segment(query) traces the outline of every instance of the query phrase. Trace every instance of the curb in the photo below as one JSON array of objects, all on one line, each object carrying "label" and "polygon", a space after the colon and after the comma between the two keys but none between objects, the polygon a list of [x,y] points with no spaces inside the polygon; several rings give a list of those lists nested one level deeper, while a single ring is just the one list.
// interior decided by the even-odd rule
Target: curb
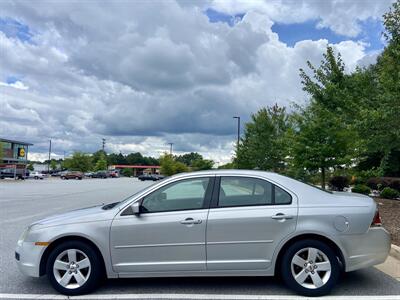
[{"label": "curb", "polygon": [[393,244],[391,244],[390,255],[395,258],[399,260],[400,260],[400,247]]}]

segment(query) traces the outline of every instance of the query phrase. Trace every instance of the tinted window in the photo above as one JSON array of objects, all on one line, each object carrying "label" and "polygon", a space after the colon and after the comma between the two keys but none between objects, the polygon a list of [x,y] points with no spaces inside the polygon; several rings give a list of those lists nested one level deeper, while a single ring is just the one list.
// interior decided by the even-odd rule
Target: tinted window
[{"label": "tinted window", "polygon": [[203,206],[207,188],[209,183],[209,178],[198,178],[192,179],[184,180],[170,184],[161,188],[147,196],[143,199],[142,206],[144,212],[158,212],[182,210],[195,209],[201,209]]},{"label": "tinted window", "polygon": [[291,202],[291,195],[282,189],[277,186],[275,186],[275,204],[290,204]]},{"label": "tinted window", "polygon": [[266,181],[259,179],[254,178],[236,177],[222,177],[220,186],[218,206],[222,207],[235,206],[265,205],[272,204],[272,184]]}]

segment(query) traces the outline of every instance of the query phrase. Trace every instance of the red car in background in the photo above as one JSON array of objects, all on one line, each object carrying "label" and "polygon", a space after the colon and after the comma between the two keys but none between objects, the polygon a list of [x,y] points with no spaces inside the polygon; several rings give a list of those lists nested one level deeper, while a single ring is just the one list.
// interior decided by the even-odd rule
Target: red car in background
[{"label": "red car in background", "polygon": [[110,170],[112,171],[108,171],[108,176],[112,178],[118,178],[119,176],[119,172],[116,170]]}]

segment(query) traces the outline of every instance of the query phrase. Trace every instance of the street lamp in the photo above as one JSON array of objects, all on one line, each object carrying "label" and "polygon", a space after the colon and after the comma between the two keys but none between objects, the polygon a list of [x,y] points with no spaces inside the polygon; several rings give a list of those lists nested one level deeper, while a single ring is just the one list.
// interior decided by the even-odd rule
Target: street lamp
[{"label": "street lamp", "polygon": [[237,119],[237,151],[239,147],[240,135],[240,116],[235,116],[232,118]]}]

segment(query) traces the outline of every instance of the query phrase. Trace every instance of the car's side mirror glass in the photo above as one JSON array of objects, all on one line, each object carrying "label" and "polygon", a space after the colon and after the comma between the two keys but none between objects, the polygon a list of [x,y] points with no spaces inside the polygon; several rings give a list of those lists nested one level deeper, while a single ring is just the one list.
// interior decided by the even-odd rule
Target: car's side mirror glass
[{"label": "car's side mirror glass", "polygon": [[121,216],[135,215],[139,215],[141,211],[141,206],[140,201],[136,201],[138,202],[135,202],[131,205],[126,208],[121,214]]},{"label": "car's side mirror glass", "polygon": [[140,212],[141,205],[140,201],[135,201],[137,202],[134,202],[131,206],[133,214],[137,215],[141,213]]}]

